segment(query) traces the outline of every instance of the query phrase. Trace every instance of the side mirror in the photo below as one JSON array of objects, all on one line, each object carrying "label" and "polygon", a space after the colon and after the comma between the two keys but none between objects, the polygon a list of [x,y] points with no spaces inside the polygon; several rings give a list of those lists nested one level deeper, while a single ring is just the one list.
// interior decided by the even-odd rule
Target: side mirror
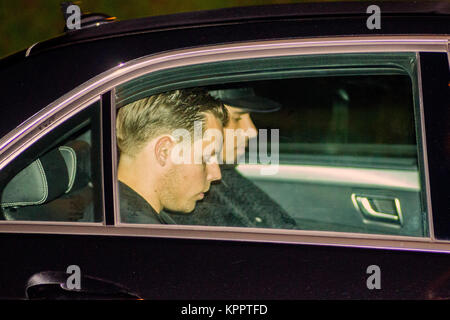
[{"label": "side mirror", "polygon": [[67,279],[70,275],[60,271],[45,271],[37,273],[30,277],[25,288],[25,292],[27,299],[34,300],[109,300],[113,299],[128,300],[136,300],[141,299],[138,295],[131,292],[124,287],[110,281],[88,276],[81,276],[81,289],[71,289],[67,287]]}]

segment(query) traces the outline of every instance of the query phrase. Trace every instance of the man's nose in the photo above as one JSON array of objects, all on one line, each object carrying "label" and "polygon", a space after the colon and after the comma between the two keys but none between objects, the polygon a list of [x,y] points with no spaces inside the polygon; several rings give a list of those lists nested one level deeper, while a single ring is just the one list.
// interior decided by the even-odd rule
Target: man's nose
[{"label": "man's nose", "polygon": [[213,181],[220,180],[221,178],[221,171],[219,166],[218,163],[212,163],[207,165],[207,180],[211,182]]}]

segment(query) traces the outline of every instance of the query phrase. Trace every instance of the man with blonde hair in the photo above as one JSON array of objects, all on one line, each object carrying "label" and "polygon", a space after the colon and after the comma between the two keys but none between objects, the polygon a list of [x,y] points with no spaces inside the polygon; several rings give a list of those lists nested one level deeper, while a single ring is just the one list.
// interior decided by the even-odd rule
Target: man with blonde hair
[{"label": "man with blonde hair", "polygon": [[[213,98],[204,91],[192,89],[167,92],[151,96],[131,103],[119,109],[116,121],[118,147],[120,154],[118,169],[121,221],[128,223],[175,223],[163,210],[188,213],[194,210],[197,201],[203,199],[204,195],[209,189],[211,182],[221,179],[221,173],[217,161],[210,161],[215,155],[216,147],[210,146],[218,141],[209,141],[202,135],[194,134],[196,122],[202,125],[202,132],[209,130],[218,130],[223,133],[223,126],[227,123],[228,117],[227,111],[221,102]],[[179,129],[192,134],[193,140],[186,143],[193,148],[186,148],[188,162],[179,163],[173,153],[181,143],[173,133]],[[202,150],[209,150],[207,154],[203,153],[199,163],[196,158],[195,151],[197,146]]]},{"label": "man with blonde hair", "polygon": [[203,201],[199,203],[193,213],[186,215],[180,215],[172,212],[171,216],[178,224],[249,227],[280,228],[285,229],[296,229],[297,225],[294,219],[277,203],[268,195],[250,180],[240,174],[236,168],[239,159],[244,153],[249,140],[257,137],[257,130],[251,118],[250,112],[269,113],[279,110],[282,106],[274,101],[258,96],[252,87],[244,87],[240,88],[226,88],[209,91],[209,94],[223,103],[228,111],[229,119],[223,130],[235,133],[231,135],[225,133],[222,157],[222,177],[221,181],[211,186],[211,190]]}]

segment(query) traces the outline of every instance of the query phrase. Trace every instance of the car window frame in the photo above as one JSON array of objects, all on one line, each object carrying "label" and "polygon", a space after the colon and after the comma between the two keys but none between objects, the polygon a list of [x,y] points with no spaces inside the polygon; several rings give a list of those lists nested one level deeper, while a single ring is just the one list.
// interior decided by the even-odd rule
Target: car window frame
[{"label": "car window frame", "polygon": [[[317,54],[324,53],[405,52],[448,52],[448,36],[365,36],[359,37],[309,38],[305,39],[275,40],[236,43],[179,50],[143,57],[124,63],[97,76],[68,93],[48,106],[0,140],[0,169],[9,163],[28,145],[53,128],[62,120],[81,110],[88,101],[112,91],[116,86],[153,70],[172,68],[176,66],[217,61],[283,55]],[[15,226],[23,224],[23,228],[14,229],[0,221],[0,232],[32,232],[109,235],[119,235],[200,239],[275,242],[399,249],[406,250],[450,252],[449,241],[439,241],[434,238],[432,226],[430,224],[430,237],[425,238],[321,231],[288,230],[201,226],[163,225],[145,225],[117,224],[115,219],[113,227],[97,226],[76,226],[72,223],[62,223],[57,230],[47,222],[39,226],[35,223],[18,222]],[[429,219],[432,219],[429,192],[429,182],[427,177],[425,183]],[[114,214],[117,219],[118,194],[114,193]],[[422,116],[421,115],[422,139],[426,139]],[[117,176],[116,164],[111,167],[113,177]],[[111,124],[111,130],[115,135],[115,125]],[[423,113],[422,97],[420,107]],[[115,107],[111,102],[111,111]],[[112,152],[113,164],[115,156]]]},{"label": "car window frame", "polygon": [[[44,118],[43,123],[39,125],[36,129],[35,135],[30,139],[20,146],[22,152],[13,152],[10,156],[9,161],[6,165],[2,166],[2,169],[9,166],[10,164],[14,165],[16,159],[28,151],[30,147],[35,148],[36,146],[41,147],[43,141],[53,134],[52,130],[57,130],[70,124],[75,117],[81,116],[83,112],[88,112],[92,114],[88,117],[91,121],[90,126],[95,129],[95,132],[91,132],[92,136],[92,142],[91,149],[97,151],[102,155],[102,130],[101,125],[102,111],[102,101],[100,95],[83,103],[79,107],[75,112],[70,112],[67,114],[61,114],[59,119],[56,115],[49,115],[47,119]],[[103,179],[103,171],[102,158],[97,162],[91,163],[92,167],[93,178],[101,183],[93,189],[93,201],[95,201],[94,208],[100,208],[102,221],[62,221],[40,220],[0,220],[1,224],[10,224],[14,225],[19,224],[58,225],[66,225],[68,224],[81,226],[86,225],[99,226],[103,225],[105,221],[104,212],[104,205],[103,196],[104,192]],[[93,141],[97,137],[99,141]],[[94,127],[100,125],[99,129]],[[51,125],[53,129],[48,129]],[[72,127],[69,131],[73,129]],[[47,146],[44,150],[48,148]]]},{"label": "car window frame", "polygon": [[[302,55],[279,57],[244,59],[229,61],[222,61],[164,70],[146,74],[126,82],[115,89],[120,93],[115,97],[120,107],[147,96],[171,90],[195,86],[207,86],[228,83],[250,82],[254,81],[285,80],[301,78],[321,77],[334,77],[342,75],[383,75],[387,76],[398,75],[406,76],[409,81],[410,100],[413,104],[411,110],[414,118],[418,115],[419,103],[419,96],[417,76],[418,54],[409,52],[403,53],[369,53]],[[425,219],[420,217],[421,224],[416,234],[411,233],[407,234],[406,229],[410,227],[410,223],[402,227],[387,223],[363,218],[364,226],[369,226],[366,231],[351,231],[353,224],[347,225],[348,229],[340,232],[387,235],[395,233],[395,229],[401,230],[398,235],[417,237],[429,237],[428,215]],[[323,169],[331,169],[335,172],[331,176],[335,175],[337,170],[371,170],[365,166],[344,168],[348,165],[338,165],[336,169],[332,164],[331,168],[319,166]],[[244,170],[250,166],[254,172],[260,172],[261,164],[245,164],[237,166],[242,175],[247,176],[240,168]],[[307,227],[307,223],[298,229],[302,230],[338,232],[333,227],[325,228],[319,228]],[[421,186],[423,180],[417,180],[417,190],[421,196],[425,192]],[[415,154],[420,162],[420,154],[417,150],[420,142],[414,144]],[[414,191],[410,187],[396,185],[395,189]],[[422,203],[416,214],[424,215],[429,211],[423,211]],[[414,129],[417,140],[421,139],[420,130],[416,130],[415,122]],[[127,223],[121,221],[122,216],[118,213],[117,220],[119,225]],[[279,169],[281,173],[287,164],[280,162]],[[312,216],[296,217],[312,221]],[[417,178],[422,177],[419,172],[413,171]],[[354,207],[360,210],[355,201],[352,197]],[[286,211],[294,217],[297,213]],[[378,232],[370,228],[380,227]],[[271,178],[266,176],[263,180],[267,181]],[[369,188],[375,188],[372,181]],[[344,185],[344,181],[340,181],[338,185]],[[262,178],[259,174],[255,174],[257,178]],[[224,224],[219,227],[231,227]],[[193,225],[210,225],[193,223]],[[422,235],[418,234],[419,230],[423,231]],[[376,167],[374,176],[378,174]],[[320,225],[320,221],[313,221]],[[306,166],[302,163],[299,167]]]},{"label": "car window frame", "polygon": [[[449,198],[445,191],[450,177],[447,163],[447,170],[442,169],[445,165],[445,159],[450,160],[450,155],[445,153],[442,147],[446,133],[448,139],[448,133],[443,126],[435,121],[439,120],[446,115],[450,117],[450,112],[447,105],[440,102],[449,98],[450,72],[450,52],[448,47],[446,60],[443,54],[438,54],[434,52],[421,52],[421,61],[427,62],[422,64],[420,75],[423,82],[420,87],[422,99],[427,101],[427,106],[421,109],[421,114],[423,130],[427,129],[428,135],[423,145],[423,149],[426,150],[424,165],[428,168],[424,173],[429,181],[430,190],[427,194],[428,199],[427,203],[431,206],[435,205],[434,213],[430,222],[431,226],[432,238],[435,241],[450,241],[450,211],[445,211],[448,206],[448,202]],[[436,90],[436,88],[441,88],[441,90]],[[444,166],[440,165],[443,161]],[[433,184],[433,190],[430,189]]]}]

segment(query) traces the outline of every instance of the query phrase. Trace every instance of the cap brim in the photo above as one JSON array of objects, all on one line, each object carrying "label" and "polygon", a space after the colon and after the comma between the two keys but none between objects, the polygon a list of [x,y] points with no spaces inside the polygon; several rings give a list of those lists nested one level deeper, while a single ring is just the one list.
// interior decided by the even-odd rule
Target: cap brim
[{"label": "cap brim", "polygon": [[262,97],[255,96],[251,97],[230,98],[220,99],[223,103],[232,107],[243,109],[250,112],[258,112],[262,113],[269,112],[273,112],[277,111],[281,109],[281,104],[278,103],[269,99],[264,98]]}]

